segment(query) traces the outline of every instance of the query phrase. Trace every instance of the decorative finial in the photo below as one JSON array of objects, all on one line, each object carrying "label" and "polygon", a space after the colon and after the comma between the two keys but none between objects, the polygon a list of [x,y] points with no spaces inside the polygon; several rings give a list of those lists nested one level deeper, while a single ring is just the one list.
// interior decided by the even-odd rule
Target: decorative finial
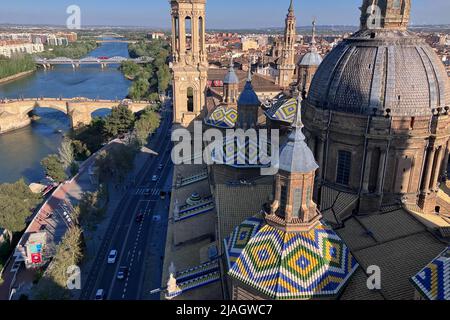
[{"label": "decorative finial", "polygon": [[171,272],[167,283],[167,290],[166,299],[170,300],[177,296],[181,294],[182,292],[178,285],[177,284],[176,278],[174,276]]},{"label": "decorative finial", "polygon": [[302,131],[303,127],[304,127],[301,116],[301,104],[302,98],[299,96],[297,99],[297,108],[296,112],[292,126],[294,130],[293,131],[290,135],[289,138],[290,141],[304,141],[305,137]]},{"label": "decorative finial", "polygon": [[251,67],[251,63],[249,63],[248,73],[247,82],[252,82],[252,78]]},{"label": "decorative finial", "polygon": [[289,12],[293,12],[294,10],[293,0],[291,0],[290,3]]}]

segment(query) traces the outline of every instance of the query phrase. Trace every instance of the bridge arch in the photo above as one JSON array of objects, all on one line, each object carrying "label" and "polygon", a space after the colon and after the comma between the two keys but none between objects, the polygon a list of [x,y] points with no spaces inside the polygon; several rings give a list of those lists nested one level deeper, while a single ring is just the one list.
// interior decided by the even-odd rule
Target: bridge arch
[{"label": "bridge arch", "polygon": [[130,110],[134,113],[141,111],[149,105],[149,102],[145,101],[136,102],[132,101],[102,100],[93,100],[84,98],[68,99],[40,98],[42,99],[28,99],[0,101],[0,133],[28,125],[29,123],[29,113],[37,107],[41,107],[53,109],[63,112],[69,117],[72,127],[75,128],[82,125],[86,125],[90,123],[92,119],[92,115],[101,110],[109,110],[122,104],[127,105]]}]

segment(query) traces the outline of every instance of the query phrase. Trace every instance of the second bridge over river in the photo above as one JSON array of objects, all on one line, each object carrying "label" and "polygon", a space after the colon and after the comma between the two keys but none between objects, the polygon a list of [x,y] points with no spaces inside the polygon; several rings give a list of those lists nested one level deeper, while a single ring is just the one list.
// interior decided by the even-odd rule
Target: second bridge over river
[{"label": "second bridge over river", "polygon": [[92,120],[92,113],[98,110],[105,109],[111,109],[120,105],[125,105],[134,113],[140,112],[150,105],[150,102],[146,101],[118,100],[104,100],[81,98],[71,98],[67,99],[61,98],[33,98],[29,99],[5,100],[0,100],[0,134],[27,126],[31,123],[30,112],[37,107],[42,107],[54,109],[65,113],[69,118],[73,128],[89,124]]},{"label": "second bridge over river", "polygon": [[135,59],[122,57],[120,56],[113,57],[87,57],[80,59],[72,59],[65,57],[59,57],[51,59],[46,59],[37,57],[34,59],[36,64],[43,67],[44,69],[48,69],[56,65],[70,65],[74,68],[78,68],[82,65],[98,65],[104,68],[108,65],[119,64],[126,61],[130,61],[139,64],[146,64],[152,62],[154,59],[150,57],[140,57]]}]

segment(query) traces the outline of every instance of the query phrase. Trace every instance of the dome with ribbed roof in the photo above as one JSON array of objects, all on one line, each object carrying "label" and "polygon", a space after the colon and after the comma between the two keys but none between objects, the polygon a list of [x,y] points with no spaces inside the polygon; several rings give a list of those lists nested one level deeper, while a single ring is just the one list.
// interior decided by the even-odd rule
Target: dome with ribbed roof
[{"label": "dome with ribbed roof", "polygon": [[393,116],[410,116],[431,115],[433,109],[450,105],[450,86],[447,74],[443,65],[437,55],[429,45],[415,34],[401,28],[387,28],[371,29],[363,28],[349,38],[344,40],[331,51],[320,65],[311,84],[307,102],[319,108],[365,115],[376,112],[382,114],[387,111]]}]

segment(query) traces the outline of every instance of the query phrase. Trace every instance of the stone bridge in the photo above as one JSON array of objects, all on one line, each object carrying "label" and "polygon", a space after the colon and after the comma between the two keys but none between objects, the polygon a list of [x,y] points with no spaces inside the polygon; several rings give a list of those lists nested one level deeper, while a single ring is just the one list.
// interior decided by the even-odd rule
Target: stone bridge
[{"label": "stone bridge", "polygon": [[83,98],[64,99],[54,98],[40,98],[37,99],[4,100],[0,101],[0,134],[27,126],[31,123],[30,112],[37,107],[42,107],[54,109],[65,113],[69,118],[73,128],[91,123],[92,118],[92,113],[101,109],[111,109],[120,105],[125,105],[134,113],[141,111],[151,104],[147,101],[115,100],[95,100]]}]

